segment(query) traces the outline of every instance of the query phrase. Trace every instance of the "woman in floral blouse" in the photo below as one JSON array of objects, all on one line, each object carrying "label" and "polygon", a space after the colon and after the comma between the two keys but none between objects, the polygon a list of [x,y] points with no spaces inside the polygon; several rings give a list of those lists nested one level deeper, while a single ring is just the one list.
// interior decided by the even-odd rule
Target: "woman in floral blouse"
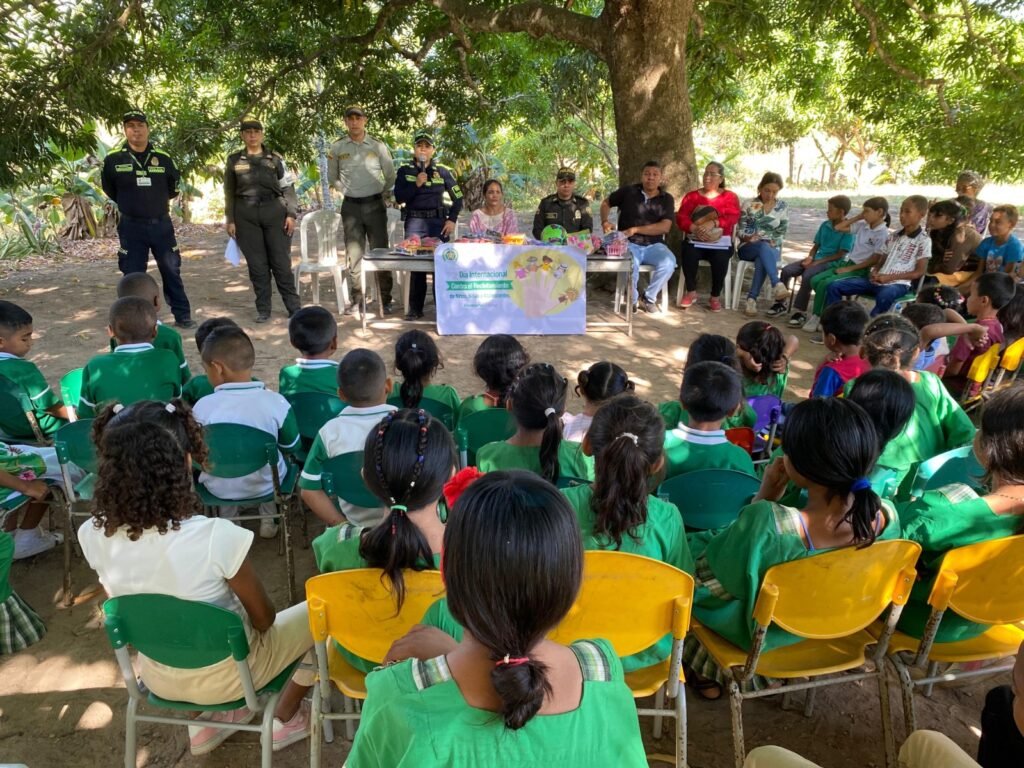
[{"label": "woman in floral blouse", "polygon": [[779,173],[767,172],[758,185],[758,196],[745,204],[740,221],[740,245],[737,256],[740,260],[753,262],[755,266],[752,282],[746,299],[745,314],[753,317],[757,312],[757,297],[766,278],[772,283],[774,302],[782,302],[788,297],[789,291],[779,279],[779,264],[784,237],[788,229],[788,205],[776,197],[783,186],[783,181]]}]

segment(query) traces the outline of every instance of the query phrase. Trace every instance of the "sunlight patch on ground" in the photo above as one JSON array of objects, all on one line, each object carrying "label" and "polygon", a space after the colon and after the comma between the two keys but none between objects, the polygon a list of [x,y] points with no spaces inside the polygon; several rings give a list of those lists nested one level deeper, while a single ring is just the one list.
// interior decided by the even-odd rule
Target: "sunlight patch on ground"
[{"label": "sunlight patch on ground", "polygon": [[[81,715],[75,727],[81,730],[96,730],[104,728],[110,725],[113,719],[113,712],[110,706],[103,702],[93,701],[85,710]],[[62,709],[61,717],[64,717],[65,713]]]},{"label": "sunlight patch on ground", "polygon": [[58,286],[53,286],[45,288],[33,288],[25,290],[25,294],[33,296],[49,293],[58,290]]}]

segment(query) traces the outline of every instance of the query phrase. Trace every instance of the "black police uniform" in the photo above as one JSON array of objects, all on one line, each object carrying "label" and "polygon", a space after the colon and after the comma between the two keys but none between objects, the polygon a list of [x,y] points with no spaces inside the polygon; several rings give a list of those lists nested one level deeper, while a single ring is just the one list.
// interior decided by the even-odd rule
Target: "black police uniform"
[{"label": "black police uniform", "polygon": [[118,265],[122,274],[146,271],[151,250],[160,272],[165,300],[179,325],[191,319],[190,305],[180,274],[181,259],[169,213],[169,202],[178,195],[179,172],[170,156],[150,144],[141,152],[132,151],[127,142],[119,149],[106,156],[101,174],[101,182],[104,193],[117,204],[120,214],[118,229],[120,243]]},{"label": "black police uniform", "polygon": [[245,257],[250,279],[254,287],[256,309],[260,316],[269,316],[272,304],[271,273],[289,316],[301,307],[291,270],[291,236],[285,233],[284,226],[287,217],[297,218],[298,201],[291,178],[280,155],[263,148],[259,154],[251,155],[244,149],[228,156],[224,176],[226,222],[235,224],[237,244]]},{"label": "black police uniform", "polygon": [[535,215],[533,226],[533,237],[540,240],[543,229],[548,226],[558,225],[563,227],[567,233],[577,232],[583,230],[592,230],[593,222],[590,210],[590,202],[584,197],[575,194],[568,200],[561,200],[557,194],[551,194],[541,200]]}]

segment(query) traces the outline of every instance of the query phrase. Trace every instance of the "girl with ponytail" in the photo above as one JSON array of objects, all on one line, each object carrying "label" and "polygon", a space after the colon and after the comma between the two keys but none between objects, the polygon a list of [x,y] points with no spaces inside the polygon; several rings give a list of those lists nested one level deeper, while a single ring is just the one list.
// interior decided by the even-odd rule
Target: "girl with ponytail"
[{"label": "girl with ponytail", "polygon": [[592,365],[589,369],[579,372],[577,379],[578,383],[574,390],[575,394],[585,402],[582,412],[576,415],[567,414],[563,415],[563,439],[573,442],[582,442],[596,412],[604,402],[620,394],[633,392],[636,384],[630,380],[626,371],[616,364],[606,361],[602,361]]},{"label": "girl with ponytail", "polygon": [[402,382],[395,382],[390,402],[400,407],[409,408],[418,408],[424,397],[450,407],[454,419],[460,409],[461,401],[455,389],[449,385],[430,383],[438,369],[445,368],[435,341],[426,333],[419,330],[411,330],[402,334],[398,339],[395,346],[395,368],[402,376]]},{"label": "girl with ponytail", "polygon": [[[561,622],[574,603],[582,579],[582,549],[578,524],[569,503],[550,485],[529,472],[493,472],[471,484],[453,507],[444,535],[444,575],[451,614],[465,628],[461,642],[409,643],[412,658],[372,672],[367,678],[367,694],[362,720],[346,764],[353,768],[386,768],[444,763],[449,766],[508,765],[557,765],[561,768],[590,768],[596,764],[640,768],[647,765],[632,696],[624,683],[622,667],[608,641],[584,639],[566,647],[545,638]],[[418,628],[413,635],[442,634]]]},{"label": "girl with ponytail", "polygon": [[553,484],[563,477],[578,478],[588,480],[593,478],[593,463],[581,452],[580,445],[563,440],[561,419],[565,411],[568,382],[554,367],[546,363],[530,364],[521,371],[509,393],[506,406],[514,417],[517,427],[516,433],[508,440],[490,443],[481,447],[476,454],[477,467],[483,472],[505,469],[524,469],[537,473]]}]

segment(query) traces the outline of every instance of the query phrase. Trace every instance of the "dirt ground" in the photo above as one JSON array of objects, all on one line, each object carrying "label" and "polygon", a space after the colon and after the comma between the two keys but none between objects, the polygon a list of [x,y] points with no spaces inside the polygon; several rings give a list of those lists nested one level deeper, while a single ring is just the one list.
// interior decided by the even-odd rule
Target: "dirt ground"
[{"label": "dirt ground", "polygon": [[[74,561],[75,606],[66,610],[60,603],[61,557],[56,552],[13,564],[11,579],[16,590],[38,611],[48,626],[47,638],[23,653],[0,660],[0,761],[45,768],[67,765],[92,768],[122,764],[125,691],[99,618],[100,594],[94,573],[79,558]],[[117,282],[116,241],[105,241],[56,261],[23,263],[0,279],[0,297],[22,304],[34,315],[37,342],[31,356],[51,382],[107,348],[106,315]],[[698,333],[710,331],[733,337],[746,318],[729,310],[714,316],[698,306],[686,312],[674,308],[666,315],[638,315],[632,340],[619,329],[591,329],[585,336],[524,338],[533,360],[552,362],[570,378],[593,362],[604,358],[620,363],[637,383],[638,392],[654,402],[675,398],[688,345]],[[744,723],[748,747],[770,743],[787,746],[828,768],[861,768],[884,763],[875,683],[850,684],[820,692],[813,717],[781,709],[778,697],[746,703]],[[197,321],[223,314],[232,316],[251,334],[257,349],[256,376],[275,386],[279,368],[296,357],[288,343],[286,319],[277,301],[273,322],[256,326],[252,292],[244,268],[230,267],[222,258],[225,236],[220,228],[195,226],[178,229],[184,260],[183,275]],[[259,765],[259,750],[253,734],[236,736],[204,758],[190,756],[184,730],[141,726],[137,766],[216,767]],[[1005,677],[937,691],[930,700],[919,697],[918,726],[943,731],[972,754],[976,751],[983,695],[992,684],[1009,682]],[[707,702],[689,696],[690,765],[696,768],[724,768],[732,764],[729,707],[725,701]],[[470,364],[480,337],[446,337],[438,340],[446,365],[437,378],[466,395],[480,390]],[[395,340],[406,326],[399,318],[371,322],[364,336],[355,317],[338,318],[340,354],[356,346],[373,347],[389,361]],[[275,543],[257,539],[253,551],[263,579],[279,608],[287,604],[284,571]],[[823,349],[809,344],[804,333],[796,332],[801,341],[790,378],[793,398],[805,396]],[[791,231],[784,258],[805,254],[821,214],[817,210],[791,210]],[[309,763],[306,742],[275,755],[275,766],[295,768]],[[591,290],[589,316],[592,321],[610,320],[611,293]],[[299,583],[316,572],[313,557],[296,536],[296,566]],[[350,745],[340,736],[325,749],[325,765],[340,765]],[[194,372],[202,370],[194,344],[186,332],[185,351]],[[649,744],[649,752],[672,752],[671,737]],[[320,303],[331,308],[334,290],[325,287]],[[646,740],[651,743],[649,719],[642,722]],[[576,413],[581,403],[573,399],[568,410]],[[304,285],[303,300],[310,301],[309,286]],[[707,271],[700,276],[706,294]]]}]

